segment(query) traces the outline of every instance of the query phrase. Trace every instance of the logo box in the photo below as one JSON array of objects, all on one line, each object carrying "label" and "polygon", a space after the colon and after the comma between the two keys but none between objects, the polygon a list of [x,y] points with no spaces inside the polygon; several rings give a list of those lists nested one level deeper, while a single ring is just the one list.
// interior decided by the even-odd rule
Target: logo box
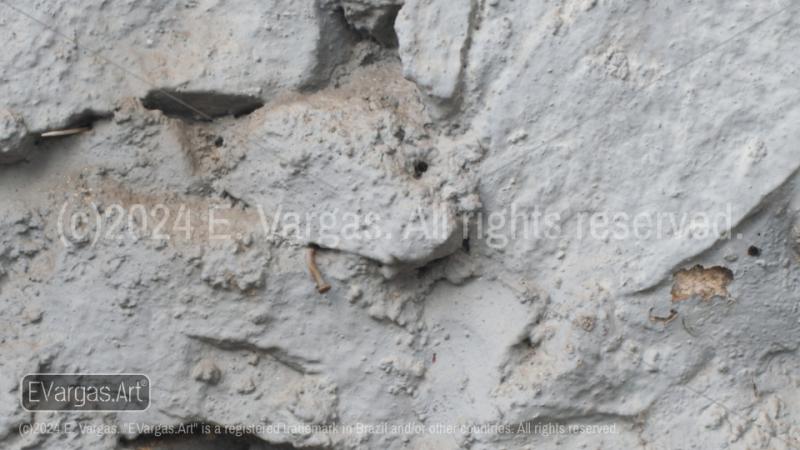
[{"label": "logo box", "polygon": [[150,380],[145,374],[108,374],[76,373],[32,373],[24,376],[20,383],[20,399],[22,407],[28,411],[144,411],[150,406]]}]

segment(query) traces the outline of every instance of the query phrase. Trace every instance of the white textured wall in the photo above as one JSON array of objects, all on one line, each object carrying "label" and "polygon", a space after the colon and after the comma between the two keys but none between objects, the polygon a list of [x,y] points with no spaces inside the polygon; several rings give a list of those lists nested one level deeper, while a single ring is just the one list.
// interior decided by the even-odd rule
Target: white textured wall
[{"label": "white textured wall", "polygon": [[[0,447],[18,449],[159,448],[620,449],[800,448],[800,187],[799,6],[787,1],[652,2],[613,0],[465,0],[143,1],[24,2],[0,0],[0,170]],[[129,372],[150,375],[153,404],[145,413],[30,413],[20,407],[19,379],[30,372]],[[251,427],[252,437],[203,441],[149,436],[144,428],[193,422]],[[305,263],[309,246],[319,246],[315,260],[331,290],[318,294]],[[410,426],[411,433],[350,432],[359,425]],[[108,427],[102,432],[64,432],[64,427],[77,423]],[[242,98],[265,105],[241,117]],[[69,137],[47,137],[66,128],[80,129]],[[168,118],[169,104],[185,113]]]}]

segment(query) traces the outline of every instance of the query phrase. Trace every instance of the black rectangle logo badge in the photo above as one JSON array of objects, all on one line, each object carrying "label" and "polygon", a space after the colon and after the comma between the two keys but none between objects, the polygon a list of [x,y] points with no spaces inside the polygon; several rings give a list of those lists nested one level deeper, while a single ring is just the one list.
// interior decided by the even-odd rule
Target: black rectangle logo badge
[{"label": "black rectangle logo badge", "polygon": [[148,409],[150,402],[150,379],[144,374],[70,374],[36,373],[26,375],[21,381],[20,391],[22,407],[29,411],[142,411]]}]

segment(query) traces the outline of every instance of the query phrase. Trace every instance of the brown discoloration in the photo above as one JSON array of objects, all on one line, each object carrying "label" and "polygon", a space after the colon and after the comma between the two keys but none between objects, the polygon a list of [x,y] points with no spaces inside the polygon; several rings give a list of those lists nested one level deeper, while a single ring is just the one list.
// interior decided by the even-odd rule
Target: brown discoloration
[{"label": "brown discoloration", "polygon": [[214,133],[206,130],[200,125],[185,122],[179,119],[165,118],[166,129],[170,131],[187,158],[193,175],[202,174],[220,174],[226,170],[225,163],[220,147],[213,144],[217,137]]},{"label": "brown discoloration", "polygon": [[346,117],[361,114],[374,114],[376,108],[395,114],[399,122],[408,127],[424,127],[422,118],[426,116],[425,105],[415,84],[404,78],[401,74],[402,70],[398,62],[383,64],[373,64],[359,69],[349,76],[330,86],[312,93],[304,92],[290,92],[276,96],[267,105],[248,116],[249,127],[256,129],[263,127],[264,117],[276,114],[284,114],[288,110],[302,106],[321,112],[336,113],[330,119],[330,126],[343,133],[347,130]]},{"label": "brown discoloration", "polygon": [[674,280],[671,293],[673,302],[683,301],[695,296],[707,301],[715,297],[727,298],[729,294],[726,287],[734,280],[733,273],[730,269],[720,266],[714,266],[709,268],[705,268],[701,265],[697,265],[689,269],[684,269],[680,270],[674,274]]}]

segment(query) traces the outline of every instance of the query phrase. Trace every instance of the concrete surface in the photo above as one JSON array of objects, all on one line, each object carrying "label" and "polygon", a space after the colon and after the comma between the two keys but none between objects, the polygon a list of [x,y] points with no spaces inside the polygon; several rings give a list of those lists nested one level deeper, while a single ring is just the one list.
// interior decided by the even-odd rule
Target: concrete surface
[{"label": "concrete surface", "polygon": [[[0,443],[8,449],[268,449],[273,448],[398,449],[781,449],[800,448],[800,152],[799,5],[785,1],[646,2],[627,0],[480,0],[124,1],[2,1],[0,28],[6,47],[0,58]],[[145,373],[152,381],[151,407],[143,412],[29,412],[20,407],[20,378],[32,372]],[[317,247],[316,264],[331,290],[320,295],[305,263],[309,246]],[[227,432],[157,433],[190,423]]]}]

